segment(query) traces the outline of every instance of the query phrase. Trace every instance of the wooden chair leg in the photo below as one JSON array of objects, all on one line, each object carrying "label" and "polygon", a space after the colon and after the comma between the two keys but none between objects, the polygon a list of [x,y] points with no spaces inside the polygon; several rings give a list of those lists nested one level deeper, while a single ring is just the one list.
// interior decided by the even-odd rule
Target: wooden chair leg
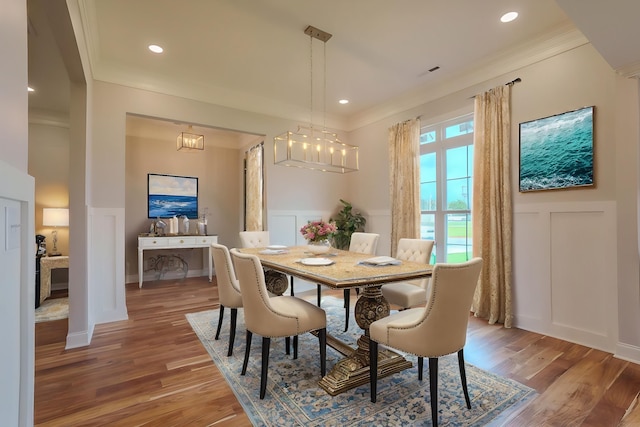
[{"label": "wooden chair leg", "polygon": [[377,384],[378,350],[378,343],[374,341],[370,340],[369,347],[369,354],[370,384],[371,402],[375,404],[377,397]]},{"label": "wooden chair leg", "polygon": [[422,381],[423,379],[423,357],[418,357],[418,377],[419,381]]},{"label": "wooden chair leg", "polygon": [[249,357],[251,345],[252,336],[252,332],[248,330],[246,332],[246,338],[245,353],[241,375],[245,375],[246,373]]},{"label": "wooden chair leg", "polygon": [[296,334],[293,338],[293,349],[294,353],[293,358],[294,360],[298,358],[298,337]]},{"label": "wooden chair leg", "polygon": [[260,399],[264,399],[266,393],[267,377],[269,360],[270,338],[266,337],[262,337],[262,356],[261,371],[260,394]]},{"label": "wooden chair leg", "polygon": [[317,306],[320,307],[321,305],[321,287],[318,283],[317,288]]},{"label": "wooden chair leg", "polygon": [[326,328],[324,328],[319,330],[319,334],[318,335],[320,348],[321,368],[321,377],[324,377],[326,374]]},{"label": "wooden chair leg", "polygon": [[290,354],[290,337],[285,337],[285,354],[288,355]]},{"label": "wooden chair leg", "polygon": [[430,398],[432,417],[432,423],[433,427],[437,427],[438,425],[438,371],[438,358],[429,358],[429,370],[430,392]]},{"label": "wooden chair leg", "polygon": [[458,351],[458,360],[461,379],[464,394],[466,403],[468,409],[471,409],[470,397],[469,396],[467,384],[465,365],[463,349]]},{"label": "wooden chair leg", "polygon": [[344,295],[345,320],[345,327],[344,331],[346,332],[347,331],[349,326],[350,298],[350,289],[344,289],[343,295]]},{"label": "wooden chair leg", "polygon": [[221,329],[222,324],[224,315],[224,306],[222,305],[220,305],[219,314],[219,319],[217,327],[216,335],[215,336],[215,340],[218,340]]},{"label": "wooden chair leg", "polygon": [[232,356],[236,330],[237,318],[237,312],[238,312],[237,308],[232,308],[231,311],[231,320],[230,329],[229,344],[227,356]]},{"label": "wooden chair leg", "polygon": [[294,291],[294,277],[292,276],[290,276],[290,296],[295,296]]}]

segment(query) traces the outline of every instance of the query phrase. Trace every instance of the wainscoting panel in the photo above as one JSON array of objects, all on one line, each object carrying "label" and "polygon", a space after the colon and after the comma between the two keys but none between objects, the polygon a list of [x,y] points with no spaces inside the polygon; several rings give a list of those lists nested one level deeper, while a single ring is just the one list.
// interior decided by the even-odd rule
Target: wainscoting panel
[{"label": "wainscoting panel", "polygon": [[277,244],[289,246],[294,246],[298,244],[297,242],[299,231],[298,223],[298,219],[296,213],[275,213],[269,215],[268,222],[270,234],[270,244]]},{"label": "wainscoting panel", "polygon": [[376,253],[378,255],[394,256],[396,255],[391,253],[391,242],[390,238],[391,232],[391,214],[389,210],[374,210],[366,213],[367,222],[365,229],[366,232],[376,233],[381,234],[377,246]]},{"label": "wainscoting panel", "polygon": [[268,227],[270,234],[270,241],[274,244],[281,244],[289,246],[303,245],[307,243],[300,233],[300,228],[309,221],[316,221],[322,219],[326,221],[330,220],[331,212],[323,211],[269,211],[267,221]]},{"label": "wainscoting panel", "polygon": [[526,329],[540,330],[544,328],[551,314],[548,302],[550,298],[549,244],[548,223],[548,215],[533,211],[516,213],[514,220],[513,277],[514,282],[513,301],[513,308],[518,325],[526,325]]},{"label": "wainscoting panel", "polygon": [[531,205],[516,206],[514,221],[514,298],[515,326],[611,352],[615,351],[617,336],[617,284],[615,214],[615,202],[584,203]]},{"label": "wainscoting panel", "polygon": [[92,241],[101,243],[90,245],[89,264],[89,297],[91,301],[89,314],[94,316],[95,325],[96,324],[128,319],[125,296],[124,249],[124,209],[103,208],[91,208],[89,213],[90,235]]}]

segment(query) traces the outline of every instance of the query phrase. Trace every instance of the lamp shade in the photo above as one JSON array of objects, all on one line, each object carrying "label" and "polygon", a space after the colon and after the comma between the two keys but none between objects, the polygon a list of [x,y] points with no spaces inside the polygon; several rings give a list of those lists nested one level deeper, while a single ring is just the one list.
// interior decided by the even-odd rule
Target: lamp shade
[{"label": "lamp shade", "polygon": [[43,208],[43,226],[69,226],[69,210],[66,208]]}]

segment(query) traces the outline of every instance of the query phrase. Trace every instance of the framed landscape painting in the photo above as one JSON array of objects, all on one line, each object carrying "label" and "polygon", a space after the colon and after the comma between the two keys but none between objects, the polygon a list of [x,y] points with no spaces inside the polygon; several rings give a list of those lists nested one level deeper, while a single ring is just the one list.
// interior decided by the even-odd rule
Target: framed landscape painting
[{"label": "framed landscape painting", "polygon": [[186,216],[191,219],[198,219],[198,177],[190,177],[156,174],[148,174],[148,218],[165,218]]},{"label": "framed landscape painting", "polygon": [[594,105],[556,115],[521,123],[519,127],[520,145],[520,165],[519,188],[520,192],[590,186],[594,185],[594,151],[593,147],[594,119]]}]

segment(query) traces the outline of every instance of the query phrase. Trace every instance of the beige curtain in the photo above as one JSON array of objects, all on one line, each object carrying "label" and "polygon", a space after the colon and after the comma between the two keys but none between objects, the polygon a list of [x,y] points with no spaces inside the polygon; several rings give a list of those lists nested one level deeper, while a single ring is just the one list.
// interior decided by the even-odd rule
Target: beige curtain
[{"label": "beige curtain", "polygon": [[246,215],[246,231],[263,231],[264,224],[263,219],[264,194],[263,175],[263,145],[262,143],[251,148],[246,154],[246,169],[245,173],[246,179],[245,197]]},{"label": "beige curtain", "polygon": [[482,271],[473,301],[472,310],[477,317],[486,318],[491,325],[496,322],[503,323],[508,329],[512,324],[512,215],[510,157],[510,85],[503,85],[475,97],[474,132],[473,224],[473,255],[482,257],[484,261]]},{"label": "beige curtain", "polygon": [[391,256],[396,255],[397,243],[400,238],[420,238],[420,181],[419,160],[420,120],[417,118],[393,125],[389,130],[390,187],[391,217]]}]

